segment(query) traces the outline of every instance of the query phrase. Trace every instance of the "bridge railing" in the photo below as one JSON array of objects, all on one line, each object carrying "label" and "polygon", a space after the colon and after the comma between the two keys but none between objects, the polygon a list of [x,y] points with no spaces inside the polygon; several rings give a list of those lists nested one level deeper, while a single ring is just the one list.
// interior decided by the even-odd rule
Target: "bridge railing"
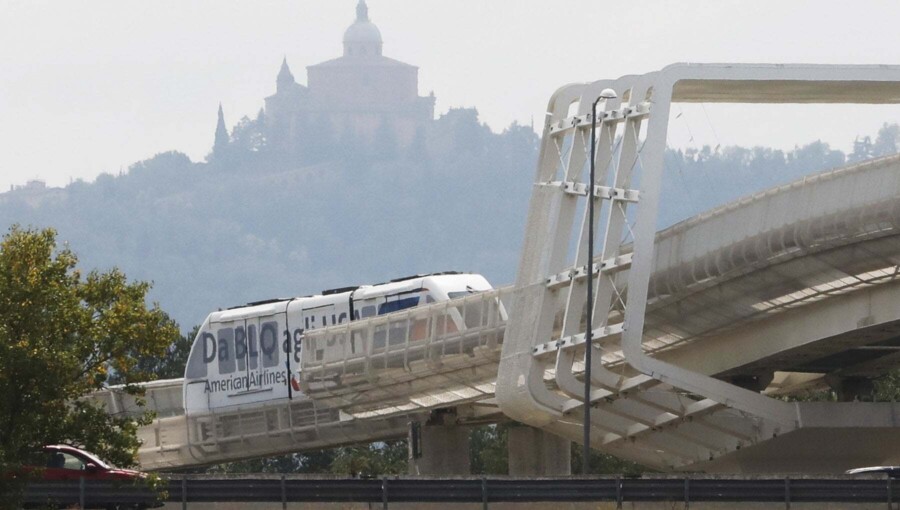
[{"label": "bridge railing", "polygon": [[309,332],[305,335],[301,352],[301,375],[305,393],[312,395],[322,391],[332,392],[365,382],[386,372],[393,371],[412,373],[455,357],[476,358],[484,352],[496,352],[501,342],[512,288],[508,287],[471,295],[466,297],[410,309],[375,318]]},{"label": "bridge railing", "polygon": [[[158,419],[184,414],[183,397],[183,379],[178,378],[147,382],[140,385],[143,390],[143,395],[132,395],[126,392],[124,385],[114,385],[91,394],[84,398],[104,406],[113,415],[137,417],[147,411],[153,411]],[[139,398],[145,402],[144,406],[139,406],[137,402]]]},{"label": "bridge railing", "polygon": [[[504,288],[309,333],[303,342],[300,372],[303,388],[292,400],[278,399],[261,405],[241,406],[207,414],[157,419],[157,427],[148,428],[140,453],[144,468],[158,469],[173,465],[204,463],[269,454],[282,451],[290,444],[296,450],[368,440],[374,437],[397,437],[405,433],[409,417],[429,407],[429,402],[445,405],[479,399],[492,394],[497,361],[512,289]],[[360,401],[351,397],[359,391],[366,391],[366,398]],[[453,372],[466,373],[457,377]]]}]

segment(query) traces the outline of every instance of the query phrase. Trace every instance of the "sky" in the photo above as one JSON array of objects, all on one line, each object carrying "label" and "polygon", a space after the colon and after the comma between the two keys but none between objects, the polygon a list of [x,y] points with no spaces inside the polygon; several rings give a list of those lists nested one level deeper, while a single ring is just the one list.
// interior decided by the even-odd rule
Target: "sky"
[{"label": "sky", "polygon": [[[125,0],[84,0],[80,1],[0,0],[0,192],[35,178],[59,187],[77,179],[92,180],[102,172],[115,174],[162,151],[179,150],[200,161],[211,149],[218,103],[222,103],[229,127],[245,115],[254,116],[273,92],[281,59],[286,57],[298,82],[306,83],[305,67],[341,55],[343,31],[354,21],[356,0],[160,0],[152,2]],[[419,66],[419,94],[436,93],[438,115],[453,107],[477,107],[481,119],[498,132],[513,122],[540,125],[551,92],[566,84],[653,71],[675,62],[900,64],[897,24],[900,19],[900,3],[893,1],[740,1],[462,0],[368,0],[370,18],[382,31],[385,55]],[[784,106],[676,105],[668,143],[678,147],[707,145],[765,145],[788,149],[819,138],[847,151],[856,135],[874,134],[883,122],[900,122],[900,106]]]}]

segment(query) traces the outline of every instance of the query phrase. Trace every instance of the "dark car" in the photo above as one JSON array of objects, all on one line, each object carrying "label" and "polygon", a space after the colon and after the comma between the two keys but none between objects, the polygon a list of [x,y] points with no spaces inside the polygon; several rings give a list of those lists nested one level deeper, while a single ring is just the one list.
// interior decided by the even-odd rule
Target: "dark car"
[{"label": "dark car", "polygon": [[872,466],[870,467],[866,467],[851,469],[845,472],[847,474],[853,475],[860,474],[884,474],[893,479],[900,479],[900,466]]}]

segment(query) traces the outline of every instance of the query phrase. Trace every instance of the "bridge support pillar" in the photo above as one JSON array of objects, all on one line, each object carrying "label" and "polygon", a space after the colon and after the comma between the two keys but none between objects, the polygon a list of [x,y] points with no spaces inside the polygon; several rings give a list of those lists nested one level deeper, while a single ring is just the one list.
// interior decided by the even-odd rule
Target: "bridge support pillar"
[{"label": "bridge support pillar", "polygon": [[469,450],[470,429],[457,425],[457,416],[455,411],[440,410],[433,413],[427,422],[414,422],[410,424],[409,441],[408,473],[412,475],[466,475],[471,473]]},{"label": "bridge support pillar", "polygon": [[508,431],[508,453],[509,475],[518,476],[534,475],[538,476],[571,475],[571,442],[565,439],[542,430],[523,425],[511,427]]}]

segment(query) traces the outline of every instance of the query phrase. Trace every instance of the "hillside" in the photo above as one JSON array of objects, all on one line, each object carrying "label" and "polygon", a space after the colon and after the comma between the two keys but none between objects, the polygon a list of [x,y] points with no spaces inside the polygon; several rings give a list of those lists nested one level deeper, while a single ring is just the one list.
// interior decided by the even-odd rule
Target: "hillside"
[{"label": "hillside", "polygon": [[[310,294],[329,288],[382,281],[404,275],[449,270],[481,272],[496,286],[513,282],[537,155],[538,139],[530,128],[514,125],[497,134],[478,122],[475,110],[454,110],[436,121],[436,128],[423,143],[402,152],[383,147],[356,147],[350,143],[302,156],[288,157],[267,152],[264,141],[254,131],[254,121],[244,118],[232,132],[227,152],[215,154],[206,162],[194,162],[172,151],[135,164],[118,176],[104,174],[91,183],[78,181],[62,189],[23,189],[0,194],[0,225],[54,226],[79,255],[82,268],[121,267],[130,278],[154,281],[152,296],[187,330],[201,322],[210,311],[260,299]],[[668,151],[659,226],[668,225],[733,198],[843,163],[896,151],[898,126],[884,126],[875,141],[865,139],[849,157],[818,141],[786,153],[764,148],[729,147],[721,150]]]},{"label": "hillside", "polygon": [[466,144],[432,152],[430,156],[399,154],[389,157],[374,156],[365,147],[341,152],[339,157],[295,162],[267,156],[264,152],[243,150],[234,142],[234,153],[205,163],[191,162],[186,156],[171,151],[136,164],[119,176],[101,175],[94,183],[76,182],[62,189],[22,190],[0,194],[0,222],[5,228],[11,224],[55,227],[78,253],[82,268],[119,266],[132,278],[154,281],[152,296],[188,331],[212,310],[272,297],[309,294],[333,287],[377,282],[414,273],[454,270],[479,271],[498,284],[513,281],[538,142],[531,129],[515,125],[496,135],[472,118],[453,139],[474,138]]}]

